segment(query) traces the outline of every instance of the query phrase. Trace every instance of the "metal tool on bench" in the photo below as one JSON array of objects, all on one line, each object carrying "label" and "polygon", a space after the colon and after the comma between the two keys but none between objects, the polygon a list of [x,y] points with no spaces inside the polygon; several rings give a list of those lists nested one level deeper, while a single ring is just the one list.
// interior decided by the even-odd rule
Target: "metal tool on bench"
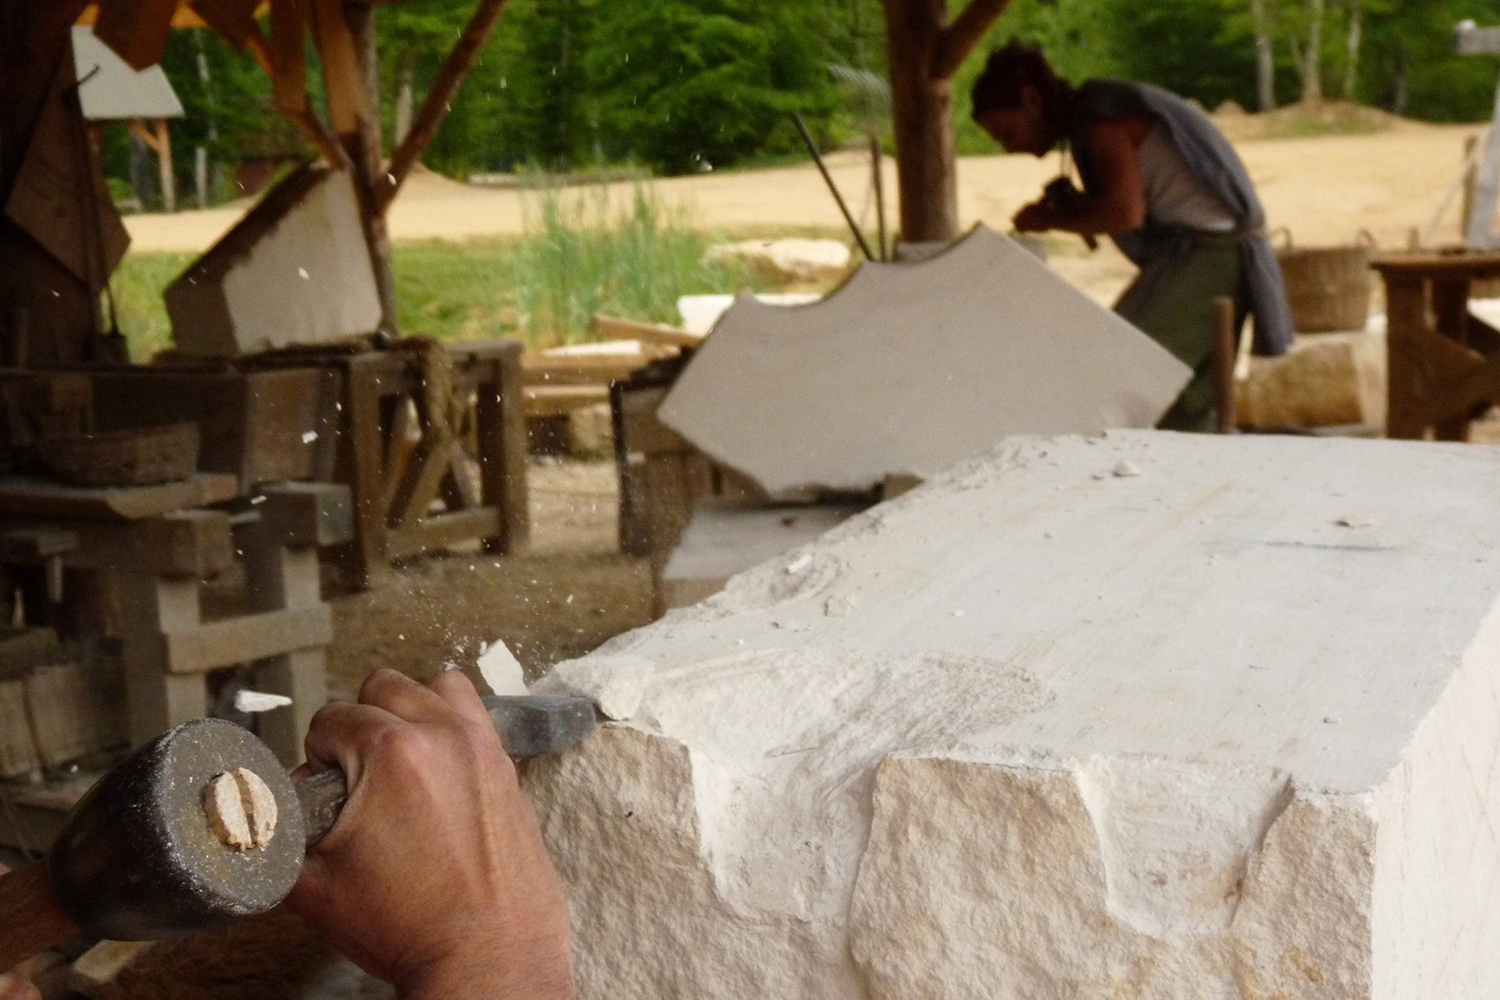
[{"label": "metal tool on bench", "polygon": [[[290,892],[299,877],[306,851],[332,828],[348,796],[342,772],[329,771],[295,784],[269,748],[245,728],[223,720],[205,719],[181,724],[142,747],[105,776],[77,803],[46,859],[0,878],[0,971],[82,932],[114,940],[149,940],[177,935],[272,909]],[[580,742],[596,725],[595,707],[584,698],[490,697],[483,699],[508,754],[519,759],[554,754]]]}]

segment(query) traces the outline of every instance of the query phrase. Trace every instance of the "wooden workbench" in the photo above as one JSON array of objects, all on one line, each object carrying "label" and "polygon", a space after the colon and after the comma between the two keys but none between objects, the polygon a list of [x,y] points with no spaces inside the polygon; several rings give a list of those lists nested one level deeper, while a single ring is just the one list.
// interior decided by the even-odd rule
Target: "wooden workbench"
[{"label": "wooden workbench", "polygon": [[1427,252],[1386,255],[1372,265],[1384,278],[1387,293],[1389,385],[1388,435],[1393,438],[1412,439],[1467,440],[1471,422],[1500,400],[1500,333],[1470,314],[1468,304],[1475,281],[1500,278],[1500,253],[1450,253]]}]

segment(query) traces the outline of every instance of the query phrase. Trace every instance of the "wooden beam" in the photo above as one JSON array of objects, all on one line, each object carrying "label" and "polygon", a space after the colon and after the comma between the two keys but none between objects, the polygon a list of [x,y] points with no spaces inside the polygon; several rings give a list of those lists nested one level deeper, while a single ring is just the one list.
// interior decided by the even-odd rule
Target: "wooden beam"
[{"label": "wooden beam", "polygon": [[930,75],[935,80],[950,80],[967,57],[977,45],[1009,4],[1009,0],[971,0],[965,9],[938,37],[932,56]]},{"label": "wooden beam", "polygon": [[294,118],[308,109],[308,98],[306,70],[305,34],[307,19],[302,0],[278,0],[271,8],[269,51],[270,56],[274,106],[279,112]]},{"label": "wooden beam", "polygon": [[323,71],[330,121],[334,132],[342,139],[356,135],[362,123],[370,114],[353,38],[343,12],[342,0],[311,0],[311,24]]},{"label": "wooden beam", "polygon": [[153,130],[149,129],[138,119],[128,119],[127,124],[128,130],[137,137],[151,150],[159,156],[161,151],[158,137]]},{"label": "wooden beam", "polygon": [[167,42],[172,30],[172,21],[177,12],[178,0],[103,0],[94,29],[95,35],[134,69],[139,71],[160,63],[165,53]]},{"label": "wooden beam", "polygon": [[325,603],[313,606],[234,617],[180,631],[165,631],[162,636],[167,671],[171,674],[195,674],[271,658],[291,651],[325,646],[332,641],[332,612]]},{"label": "wooden beam", "polygon": [[256,20],[270,4],[264,0],[190,0],[189,8],[194,15],[236,48],[246,50],[252,36],[261,35]]},{"label": "wooden beam", "polygon": [[502,536],[503,521],[499,510],[493,505],[426,517],[414,527],[392,531],[389,542],[389,559],[397,560],[448,546]]},{"label": "wooden beam", "polygon": [[386,185],[382,185],[378,205],[381,215],[387,210],[413,166],[420,160],[446,117],[452,101],[472,67],[504,8],[506,0],[480,0],[473,15],[429,90],[421,110],[414,121],[411,130],[393,156],[387,171]]},{"label": "wooden beam", "polygon": [[596,313],[592,320],[592,332],[599,340],[637,340],[658,345],[678,347],[699,347],[706,339],[706,335],[694,333],[674,327],[660,324],[640,322]]},{"label": "wooden beam", "polygon": [[169,123],[164,119],[160,119],[154,124],[158,142],[156,149],[157,153],[164,210],[169,213],[176,212],[176,196],[175,173],[173,167]]}]

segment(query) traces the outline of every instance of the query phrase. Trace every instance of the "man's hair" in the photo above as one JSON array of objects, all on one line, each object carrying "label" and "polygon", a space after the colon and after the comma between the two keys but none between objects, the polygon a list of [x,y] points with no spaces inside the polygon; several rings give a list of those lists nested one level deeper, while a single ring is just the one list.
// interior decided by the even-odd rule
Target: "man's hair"
[{"label": "man's hair", "polygon": [[983,71],[973,86],[972,101],[974,117],[991,110],[1013,110],[1021,106],[1025,87],[1031,85],[1042,98],[1044,113],[1050,118],[1060,113],[1072,88],[1057,75],[1040,49],[1012,40],[1007,45],[992,52]]}]

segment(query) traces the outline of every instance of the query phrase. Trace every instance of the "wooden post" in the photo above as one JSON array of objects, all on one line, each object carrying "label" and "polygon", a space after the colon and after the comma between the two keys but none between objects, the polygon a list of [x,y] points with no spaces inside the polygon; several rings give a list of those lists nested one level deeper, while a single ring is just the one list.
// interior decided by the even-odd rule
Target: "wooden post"
[{"label": "wooden post", "polygon": [[389,208],[410,170],[420,159],[446,117],[452,101],[473,65],[504,8],[506,0],[480,0],[474,13],[430,88],[421,110],[411,128],[392,158],[384,184],[380,186],[379,209],[382,213]]},{"label": "wooden post", "polygon": [[971,0],[950,26],[947,15],[948,0],[884,0],[900,201],[901,238],[908,242],[949,241],[959,234],[952,82],[953,75],[1008,4],[1008,0]]},{"label": "wooden post", "polygon": [[366,240],[371,248],[371,263],[375,268],[375,287],[380,291],[381,327],[392,338],[401,336],[401,314],[396,303],[396,270],[390,250],[390,233],[386,226],[386,216],[379,192],[384,187],[386,154],[381,136],[380,109],[380,58],[375,50],[375,10],[367,0],[351,0],[344,4],[344,13],[354,37],[354,53],[359,60],[360,77],[365,85],[367,114],[360,115],[359,134],[350,151],[360,185],[366,190],[361,202],[366,215]]},{"label": "wooden post", "polygon": [[175,175],[173,167],[169,123],[164,119],[156,120],[154,132],[157,142],[156,151],[158,159],[164,212],[173,213],[176,209]]},{"label": "wooden post", "polygon": [[119,574],[117,591],[121,612],[121,627],[125,673],[128,738],[136,746],[179,723],[208,715],[206,686],[202,675],[171,674],[166,667],[165,638],[167,633],[191,631],[200,624],[199,581],[195,578],[171,578],[145,574]]},{"label": "wooden post", "polygon": [[1237,315],[1235,299],[1228,297],[1218,297],[1213,300],[1213,370],[1217,431],[1221,434],[1232,434],[1236,432],[1235,391],[1235,366],[1238,343],[1236,324]]},{"label": "wooden post", "polygon": [[477,390],[476,422],[481,479],[481,500],[484,505],[499,507],[501,531],[499,536],[485,540],[486,551],[514,554],[524,552],[530,542],[529,494],[526,470],[527,451],[523,391],[524,378],[518,345],[493,362],[493,377],[480,383]]},{"label": "wooden post", "polygon": [[[245,549],[245,574],[252,610],[262,612],[316,608],[322,605],[318,555],[318,525],[324,520],[321,507],[346,502],[341,486],[299,484],[264,489],[267,502],[262,524],[251,530]],[[289,768],[302,762],[304,739],[313,715],[327,701],[326,646],[313,646],[283,653],[255,663],[255,689],[292,698],[292,705],[272,711],[259,720],[260,735]]]}]

